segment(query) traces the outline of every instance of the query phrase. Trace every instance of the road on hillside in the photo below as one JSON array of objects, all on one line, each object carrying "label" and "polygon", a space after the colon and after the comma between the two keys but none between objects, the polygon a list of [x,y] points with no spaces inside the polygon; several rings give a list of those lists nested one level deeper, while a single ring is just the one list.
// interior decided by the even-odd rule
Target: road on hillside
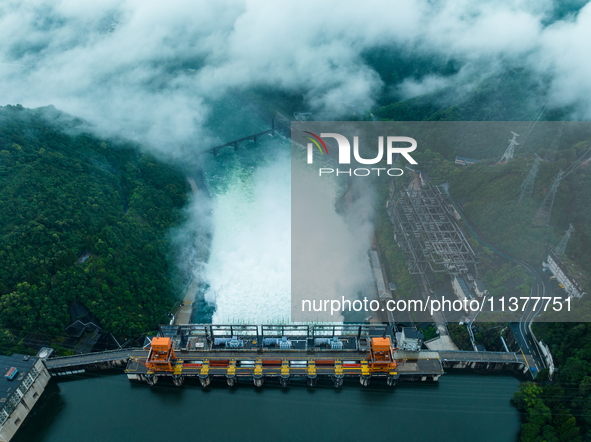
[{"label": "road on hillside", "polygon": [[[511,327],[529,365],[534,378],[540,370],[546,367],[545,361],[541,354],[537,341],[531,329],[531,325],[537,316],[543,309],[543,302],[538,303],[537,307],[534,311],[535,302],[528,302],[519,322],[515,322],[511,323]],[[483,238],[465,214],[462,209],[449,193],[447,187],[443,187],[450,201],[457,211],[476,240],[502,257],[514,263],[523,267],[527,274],[533,278],[533,281],[530,293],[530,297],[535,296],[535,297],[550,296],[553,291],[552,287],[548,278],[541,269],[537,269],[525,262],[514,258],[502,252]]]}]

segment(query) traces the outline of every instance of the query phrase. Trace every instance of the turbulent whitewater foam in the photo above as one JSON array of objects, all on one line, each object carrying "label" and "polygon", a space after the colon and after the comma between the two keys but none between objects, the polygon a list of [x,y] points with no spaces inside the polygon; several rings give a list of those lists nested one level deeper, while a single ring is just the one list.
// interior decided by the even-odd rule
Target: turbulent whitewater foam
[{"label": "turbulent whitewater foam", "polygon": [[[288,322],[290,317],[291,256],[290,163],[287,148],[270,155],[265,149],[263,156],[259,150],[260,166],[247,166],[249,158],[229,158],[223,165],[225,170],[218,170],[214,179],[219,181],[212,186],[212,220],[214,228],[210,257],[205,269],[205,278],[210,287],[205,298],[216,306],[213,323],[241,323]],[[275,140],[267,143],[280,148],[286,144]]]},{"label": "turbulent whitewater foam", "polygon": [[[209,166],[207,173],[210,190],[212,195],[211,218],[213,233],[209,260],[204,269],[204,278],[209,286],[204,298],[215,307],[212,323],[282,323],[291,322],[292,287],[297,287],[301,292],[316,298],[337,299],[344,295],[349,298],[355,298],[359,287],[367,282],[369,269],[367,253],[371,229],[366,223],[362,226],[335,212],[335,202],[345,187],[330,178],[320,183],[310,176],[309,185],[299,188],[307,194],[299,196],[305,200],[304,208],[297,206],[299,220],[305,219],[310,222],[309,228],[302,226],[309,234],[295,236],[297,257],[293,258],[301,264],[292,285],[293,270],[292,263],[292,173],[288,141],[275,139],[264,142],[257,148],[228,154]],[[341,316],[336,316],[330,321],[341,321]],[[355,213],[361,212],[356,206]]]}]

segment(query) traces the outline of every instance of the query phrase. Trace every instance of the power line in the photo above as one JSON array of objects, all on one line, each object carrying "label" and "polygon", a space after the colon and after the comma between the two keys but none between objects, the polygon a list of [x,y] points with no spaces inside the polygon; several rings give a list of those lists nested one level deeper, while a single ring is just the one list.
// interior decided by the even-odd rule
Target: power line
[{"label": "power line", "polygon": [[579,168],[583,164],[582,160],[591,151],[591,147],[582,154],[575,162],[564,171],[561,170],[555,178],[550,189],[537,212],[534,219],[534,223],[541,225],[549,225],[552,210],[557,189],[567,176]]},{"label": "power line", "polygon": [[536,213],[534,220],[535,223],[541,225],[549,225],[552,210],[557,189],[563,179],[564,173],[561,169],[558,174],[555,178],[549,191],[546,195],[540,207]]},{"label": "power line", "polygon": [[587,154],[591,152],[591,148],[590,148],[577,159],[570,167],[565,170],[565,175],[563,179],[571,173],[578,169],[582,164],[583,159]]},{"label": "power line", "polygon": [[540,108],[540,110],[535,112],[534,116],[535,118],[526,129],[521,142],[521,147],[519,147],[515,153],[519,152],[519,151],[523,146],[529,137],[543,113],[546,107],[547,99]]}]

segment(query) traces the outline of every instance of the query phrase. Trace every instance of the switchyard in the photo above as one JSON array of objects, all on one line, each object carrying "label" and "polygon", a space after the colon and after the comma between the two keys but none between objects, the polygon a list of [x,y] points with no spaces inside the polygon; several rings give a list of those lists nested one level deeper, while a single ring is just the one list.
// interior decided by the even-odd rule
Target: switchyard
[{"label": "switchyard", "polygon": [[406,188],[393,194],[388,203],[388,213],[393,226],[396,240],[405,257],[410,273],[416,275],[424,275],[427,270],[435,272],[445,272],[452,276],[464,274],[475,270],[476,256],[465,236],[454,220],[446,197],[438,187],[433,188],[426,182],[418,178],[415,173],[415,177]]},{"label": "switchyard", "polygon": [[146,346],[147,353],[142,357],[131,356],[125,371],[130,380],[144,381],[153,386],[160,378],[170,378],[175,385],[181,385],[185,378],[197,378],[203,386],[208,386],[214,378],[225,380],[232,387],[239,379],[251,381],[257,386],[262,386],[265,379],[278,381],[284,387],[293,379],[304,380],[313,387],[320,378],[330,379],[339,388],[345,378],[355,378],[366,387],[372,379],[380,379],[392,387],[400,378],[410,380],[437,380],[444,373],[442,364],[437,353],[423,354],[419,352],[397,352],[391,326],[387,325],[232,325],[190,324],[175,326],[161,326],[158,334]]}]

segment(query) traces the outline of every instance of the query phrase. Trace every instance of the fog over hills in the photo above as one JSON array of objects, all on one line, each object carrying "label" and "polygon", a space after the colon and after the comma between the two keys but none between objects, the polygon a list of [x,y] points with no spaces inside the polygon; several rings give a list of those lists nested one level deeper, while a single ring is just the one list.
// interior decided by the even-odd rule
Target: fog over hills
[{"label": "fog over hills", "polygon": [[[326,118],[339,118],[352,110],[368,111],[379,97],[387,92],[398,98],[407,98],[447,87],[457,88],[457,94],[466,94],[483,78],[512,68],[525,68],[538,80],[547,84],[548,107],[573,105],[572,118],[585,119],[591,115],[590,59],[585,56],[591,35],[591,6],[575,2],[560,6],[550,1],[495,1],[473,2],[462,0],[443,2],[374,0],[361,4],[330,1],[281,3],[266,1],[226,1],[218,2],[175,0],[168,2],[129,0],[111,0],[89,3],[32,0],[5,4],[0,9],[0,103],[35,107],[48,104],[93,122],[100,131],[138,137],[172,158],[184,158],[196,148],[185,143],[202,138],[212,102],[226,93],[252,87],[270,87],[302,95],[309,109]],[[458,67],[452,74],[422,73],[388,84],[364,58],[367,51],[384,46],[394,46],[407,58],[424,56],[453,61]]]},{"label": "fog over hills", "polygon": [[[168,2],[137,0],[110,0],[88,3],[65,1],[31,0],[5,3],[0,8],[0,104],[20,104],[31,108],[49,105],[87,121],[99,136],[121,135],[139,141],[161,159],[174,164],[193,166],[202,161],[199,152],[234,135],[220,132],[253,111],[234,103],[233,120],[219,110],[236,96],[244,104],[251,90],[264,91],[280,100],[285,96],[296,97],[302,109],[312,111],[316,120],[368,116],[380,106],[427,95],[428,102],[437,95],[442,108],[471,98],[482,84],[496,78],[500,84],[516,72],[531,85],[533,108],[560,109],[569,119],[591,118],[591,59],[586,56],[591,35],[591,6],[582,2],[526,1],[398,1],[372,0],[362,3],[304,0],[299,2],[172,0]],[[258,242],[266,245],[250,268],[269,269],[269,263],[277,264],[278,274],[288,273],[289,261],[283,259],[290,248],[288,234],[280,235],[282,247],[270,232],[289,231],[289,220],[275,217],[289,210],[289,183],[282,181],[285,197],[258,225],[257,205],[278,186],[270,179],[251,188],[231,187],[215,194],[211,207],[196,197],[187,213],[192,220],[181,233],[182,262],[207,273],[211,289],[207,300],[228,293],[226,273],[245,261],[244,254],[233,253],[236,223],[210,222],[216,226],[210,265],[204,271],[194,250],[207,220],[219,220],[225,209],[224,201],[249,201],[247,218],[234,211],[222,219],[250,220],[251,231],[237,236],[262,232]],[[252,293],[263,293],[255,272],[243,271],[233,282],[236,294],[247,285]],[[236,173],[224,163],[206,171],[210,186]],[[285,168],[287,159],[271,156],[257,167]],[[513,108],[516,99],[500,92],[501,107]],[[289,274],[280,283],[283,300],[289,288]],[[233,309],[219,317],[237,318]],[[232,203],[227,210],[240,208]]]}]

